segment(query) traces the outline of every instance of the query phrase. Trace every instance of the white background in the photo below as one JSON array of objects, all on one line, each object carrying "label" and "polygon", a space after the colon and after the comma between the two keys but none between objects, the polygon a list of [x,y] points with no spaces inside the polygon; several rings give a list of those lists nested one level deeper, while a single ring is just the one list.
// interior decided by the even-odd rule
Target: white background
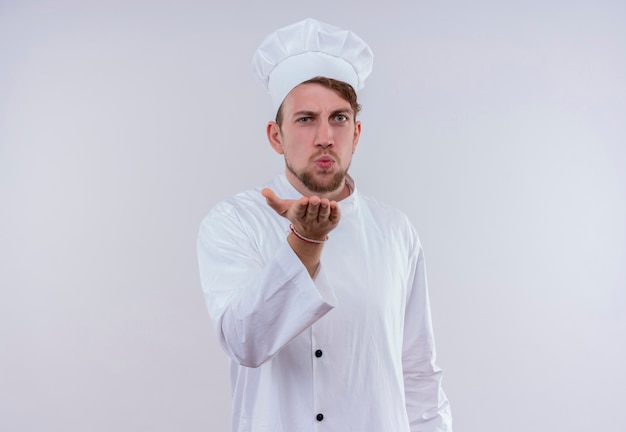
[{"label": "white background", "polygon": [[230,401],[227,360],[216,343],[200,290],[195,251],[196,233],[202,217],[218,200],[264,182],[282,169],[282,160],[268,146],[263,129],[271,115],[269,98],[251,73],[251,54],[272,30],[310,16],[354,31],[368,42],[376,55],[374,70],[361,96],[363,135],[351,170],[361,190],[406,211],[417,227],[426,251],[438,352],[457,432],[619,431],[625,427],[626,343],[626,4],[622,1],[509,1],[318,2],[100,1],[0,1],[0,431],[92,432],[229,431]]}]

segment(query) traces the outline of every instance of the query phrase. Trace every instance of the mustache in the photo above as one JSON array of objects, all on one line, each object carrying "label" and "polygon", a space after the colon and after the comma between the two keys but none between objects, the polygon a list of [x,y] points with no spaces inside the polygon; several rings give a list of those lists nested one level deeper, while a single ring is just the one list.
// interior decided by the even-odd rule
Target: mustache
[{"label": "mustache", "polygon": [[324,156],[328,156],[332,158],[335,162],[339,161],[339,157],[338,154],[333,151],[329,149],[323,149],[325,150],[321,150],[315,154],[310,158],[311,163],[312,162]]}]

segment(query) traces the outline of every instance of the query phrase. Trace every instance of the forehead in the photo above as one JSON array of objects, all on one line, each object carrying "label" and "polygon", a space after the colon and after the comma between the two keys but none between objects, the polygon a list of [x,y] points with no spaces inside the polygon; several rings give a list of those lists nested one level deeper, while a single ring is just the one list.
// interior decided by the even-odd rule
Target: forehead
[{"label": "forehead", "polygon": [[295,112],[303,110],[316,111],[330,111],[345,110],[352,111],[350,103],[334,90],[316,83],[308,83],[306,84],[301,84],[292,89],[283,102],[283,108],[286,113]]}]

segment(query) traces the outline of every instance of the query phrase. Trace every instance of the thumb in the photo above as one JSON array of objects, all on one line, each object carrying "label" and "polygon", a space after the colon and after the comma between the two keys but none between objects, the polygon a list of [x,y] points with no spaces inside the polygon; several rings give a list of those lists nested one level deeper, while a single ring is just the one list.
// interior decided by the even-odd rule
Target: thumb
[{"label": "thumb", "polygon": [[264,188],[261,192],[262,196],[266,199],[267,204],[280,215],[285,216],[290,206],[288,202],[279,198],[274,191],[268,188]]}]

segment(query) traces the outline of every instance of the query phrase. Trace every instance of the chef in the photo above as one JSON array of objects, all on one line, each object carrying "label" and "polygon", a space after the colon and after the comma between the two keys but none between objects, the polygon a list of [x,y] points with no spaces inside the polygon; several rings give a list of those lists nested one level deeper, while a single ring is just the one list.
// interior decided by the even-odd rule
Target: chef
[{"label": "chef", "polygon": [[253,57],[253,70],[269,92],[277,117],[268,123],[266,133],[270,145],[285,161],[285,170],[266,184],[238,194],[217,204],[202,221],[198,239],[198,258],[203,292],[219,343],[231,361],[233,432],[307,432],[311,431],[356,432],[451,432],[450,406],[441,386],[442,371],[437,367],[423,251],[413,225],[403,213],[359,192],[355,181],[348,172],[361,132],[357,94],[372,69],[373,55],[367,44],[353,33],[310,18],[275,31],[264,40]]}]

